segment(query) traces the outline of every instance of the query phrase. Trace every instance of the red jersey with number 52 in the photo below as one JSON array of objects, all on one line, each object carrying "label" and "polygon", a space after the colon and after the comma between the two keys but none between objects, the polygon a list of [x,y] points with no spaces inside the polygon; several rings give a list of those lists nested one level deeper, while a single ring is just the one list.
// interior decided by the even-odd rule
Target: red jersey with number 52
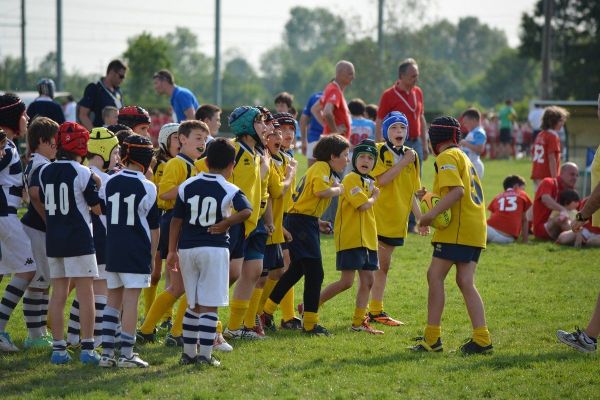
[{"label": "red jersey with number 52", "polygon": [[556,174],[553,176],[558,176],[560,165],[560,154],[561,150],[560,139],[558,135],[555,131],[550,131],[544,130],[537,135],[533,146],[532,163],[532,168],[531,179],[543,179],[547,177],[552,177],[548,157],[550,154],[554,154],[556,158]]},{"label": "red jersey with number 52", "polygon": [[487,222],[489,226],[497,230],[517,238],[520,236],[521,232],[523,215],[529,208],[533,204],[527,193],[520,189],[514,190],[511,188],[500,194],[495,197],[488,207],[491,212],[491,215]]}]

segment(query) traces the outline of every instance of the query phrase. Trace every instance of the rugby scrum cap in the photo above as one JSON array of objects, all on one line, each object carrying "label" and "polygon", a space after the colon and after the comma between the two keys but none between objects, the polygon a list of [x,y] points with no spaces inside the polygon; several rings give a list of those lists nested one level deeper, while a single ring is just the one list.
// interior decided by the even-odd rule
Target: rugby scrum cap
[{"label": "rugby scrum cap", "polygon": [[9,93],[0,96],[0,127],[8,128],[14,132],[19,133],[19,121],[26,109],[25,105],[18,96]]},{"label": "rugby scrum cap", "polygon": [[148,112],[143,108],[139,106],[128,106],[120,109],[118,116],[118,123],[125,125],[133,129],[137,126],[143,124],[150,124],[151,121]]},{"label": "rugby scrum cap", "polygon": [[236,136],[249,135],[258,143],[262,142],[254,127],[254,123],[257,116],[261,116],[261,112],[258,108],[247,106],[242,106],[233,110],[228,119],[229,125],[233,132]]},{"label": "rugby scrum cap", "polygon": [[433,120],[428,130],[431,146],[436,155],[440,153],[439,148],[442,144],[449,142],[456,144],[458,144],[460,137],[460,123],[454,117],[448,116],[442,116],[444,117],[439,117]]},{"label": "rugby scrum cap", "polygon": [[119,140],[111,131],[103,127],[97,127],[92,129],[89,140],[87,144],[88,155],[92,154],[100,156],[104,160],[103,169],[106,170],[109,168],[110,160],[110,155],[114,149],[119,145]]},{"label": "rugby scrum cap", "polygon": [[286,125],[295,127],[295,120],[292,115],[292,114],[285,112],[281,112],[283,113],[277,113],[273,115],[273,116],[278,123],[282,126]]},{"label": "rugby scrum cap", "polygon": [[352,157],[352,165],[354,172],[359,173],[356,164],[356,162],[360,154],[365,153],[370,154],[374,159],[374,166],[377,161],[378,155],[378,151],[375,142],[371,139],[364,139],[358,144],[354,147]]},{"label": "rugby scrum cap", "polygon": [[407,135],[408,133],[409,126],[407,118],[403,113],[396,111],[392,111],[386,115],[382,123],[382,131],[384,139],[389,143],[388,134],[388,129],[393,125],[399,123],[403,125],[407,128]]},{"label": "rugby scrum cap", "polygon": [[37,89],[39,94],[47,96],[51,98],[54,98],[55,86],[55,84],[53,80],[48,78],[41,78],[37,83]]},{"label": "rugby scrum cap", "polygon": [[132,163],[141,167],[144,173],[147,171],[152,161],[154,154],[154,149],[150,139],[136,134],[133,134],[124,139],[121,148],[120,153],[123,164]]},{"label": "rugby scrum cap", "polygon": [[169,149],[168,142],[169,137],[173,134],[177,132],[180,125],[179,123],[167,123],[162,126],[159,132],[158,139],[159,146],[166,152],[168,153]]},{"label": "rugby scrum cap", "polygon": [[75,122],[66,122],[61,124],[59,128],[56,141],[58,150],[62,150],[68,152],[73,153],[82,157],[85,157],[87,153],[87,143],[89,139],[89,131],[81,125]]}]

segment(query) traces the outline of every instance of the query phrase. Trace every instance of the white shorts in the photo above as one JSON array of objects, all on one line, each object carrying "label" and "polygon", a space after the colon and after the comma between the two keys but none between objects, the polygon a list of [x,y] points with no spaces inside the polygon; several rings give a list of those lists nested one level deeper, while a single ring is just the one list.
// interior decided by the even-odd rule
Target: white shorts
[{"label": "white shorts", "polygon": [[229,252],[228,248],[213,247],[198,247],[190,249],[180,249],[179,253],[180,269],[182,274],[188,305],[193,308],[197,305],[209,307],[220,307],[229,305]]},{"label": "white shorts", "polygon": [[36,265],[31,246],[31,242],[24,230],[21,222],[15,214],[10,214],[7,216],[0,217],[0,244],[2,256],[0,260],[0,275],[7,275],[15,273],[22,273],[36,271]]},{"label": "white shorts", "polygon": [[106,264],[97,264],[98,272],[98,276],[93,279],[95,280],[107,280],[108,273],[106,270]]},{"label": "white shorts", "polygon": [[29,238],[31,243],[31,248],[36,266],[36,273],[29,286],[30,287],[38,289],[48,289],[50,282],[50,271],[48,262],[48,258],[46,255],[46,233],[25,225],[23,225],[23,229]]},{"label": "white shorts", "polygon": [[315,147],[318,142],[318,139],[317,141],[309,142],[308,141],[307,146],[306,157],[309,159],[314,159],[313,154],[314,147]]},{"label": "white shorts", "polygon": [[96,262],[95,254],[84,255],[71,257],[62,257],[58,258],[52,257],[48,257],[48,261],[50,269],[50,276],[52,279],[61,278],[66,278],[89,277],[96,278],[98,275],[98,268]]},{"label": "white shorts", "polygon": [[499,231],[488,225],[487,228],[487,242],[503,244],[507,244],[512,243],[516,240],[513,237]]},{"label": "white shorts", "polygon": [[118,272],[118,273],[106,271],[106,275],[107,285],[108,289],[116,289],[122,287],[126,289],[140,289],[150,287],[150,274],[144,274],[124,273]]}]

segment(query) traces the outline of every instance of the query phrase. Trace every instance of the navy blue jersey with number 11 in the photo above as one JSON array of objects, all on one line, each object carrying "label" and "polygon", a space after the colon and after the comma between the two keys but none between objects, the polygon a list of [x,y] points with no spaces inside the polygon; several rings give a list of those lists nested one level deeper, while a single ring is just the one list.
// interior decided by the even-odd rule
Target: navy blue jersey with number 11
[{"label": "navy blue jersey with number 11", "polygon": [[151,230],[158,229],[159,225],[159,213],[156,201],[157,195],[155,185],[144,177],[141,172],[125,169],[110,177],[101,190],[101,196],[106,204],[106,222],[107,226],[106,245],[106,271],[112,272],[146,274],[150,274],[152,261],[151,252]]},{"label": "navy blue jersey with number 11", "polygon": [[226,181],[222,175],[202,173],[185,181],[179,187],[174,212],[174,217],[183,219],[182,231],[179,241],[179,249],[185,249],[199,247],[229,247],[229,233],[219,234],[208,234],[208,227],[218,223],[231,215],[232,208],[238,211],[246,209],[252,209],[248,200],[238,187]]}]

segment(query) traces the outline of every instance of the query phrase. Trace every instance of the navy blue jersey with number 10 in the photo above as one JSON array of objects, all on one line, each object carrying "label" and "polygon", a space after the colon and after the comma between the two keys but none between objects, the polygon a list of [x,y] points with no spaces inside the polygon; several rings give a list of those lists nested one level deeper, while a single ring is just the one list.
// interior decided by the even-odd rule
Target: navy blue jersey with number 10
[{"label": "navy blue jersey with number 10", "polygon": [[239,188],[229,182],[221,175],[202,173],[185,181],[179,187],[173,216],[184,220],[179,241],[179,249],[185,249],[199,247],[229,247],[229,233],[219,234],[208,233],[208,228],[230,216],[233,208],[238,211],[245,209],[252,209],[248,200]]},{"label": "navy blue jersey with number 10", "polygon": [[150,274],[152,269],[151,244],[151,230],[158,229],[159,225],[159,213],[156,201],[157,194],[155,185],[144,177],[141,172],[125,169],[109,178],[101,190],[101,197],[105,200],[107,232],[106,237],[106,271],[125,273]]},{"label": "navy blue jersey with number 10", "polygon": [[42,190],[41,197],[45,205],[46,223],[46,242],[47,256],[58,258],[94,254],[95,250],[92,235],[92,227],[89,208],[99,204],[100,200],[96,184],[92,177],[92,170],[74,161],[58,160],[41,167],[39,179]]}]

